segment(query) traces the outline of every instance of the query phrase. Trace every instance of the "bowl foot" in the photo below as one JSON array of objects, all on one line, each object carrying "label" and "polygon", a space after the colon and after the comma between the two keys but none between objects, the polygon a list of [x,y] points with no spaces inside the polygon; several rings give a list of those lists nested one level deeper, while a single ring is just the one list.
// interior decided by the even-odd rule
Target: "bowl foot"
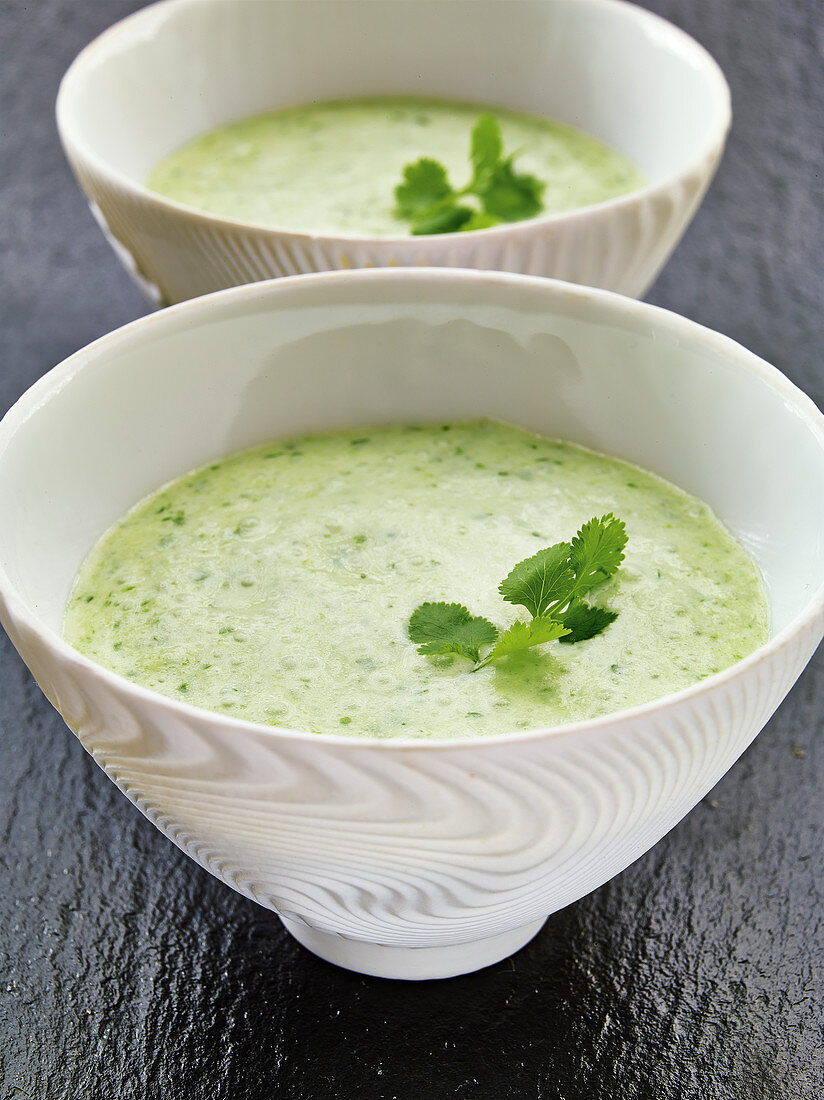
[{"label": "bowl foot", "polygon": [[289,918],[280,917],[287,931],[307,949],[327,961],[356,972],[385,978],[415,980],[437,979],[470,973],[504,959],[528,943],[539,931],[547,918],[542,918],[501,934],[481,940],[437,947],[408,947],[384,946],[317,931]]}]

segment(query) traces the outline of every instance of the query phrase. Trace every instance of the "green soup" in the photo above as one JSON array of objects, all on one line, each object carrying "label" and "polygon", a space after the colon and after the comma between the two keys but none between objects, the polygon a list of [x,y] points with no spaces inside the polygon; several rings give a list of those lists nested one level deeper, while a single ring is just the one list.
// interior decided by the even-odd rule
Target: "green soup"
[{"label": "green soup", "polygon": [[[464,186],[470,174],[469,131],[485,108],[479,105],[410,98],[379,98],[314,104],[248,118],[209,132],[177,150],[157,165],[146,184],[166,197],[213,214],[266,226],[314,234],[388,237],[409,235],[408,225],[393,216],[394,188],[400,182],[404,165],[423,156],[435,158],[447,168],[454,187]],[[643,186],[643,177],[626,158],[585,133],[538,116],[491,108],[500,123],[506,152],[516,152],[517,170],[532,173],[547,183],[544,199],[545,213],[557,213],[604,201]]]},{"label": "green soup", "polygon": [[[768,617],[762,581],[752,561],[703,503],[647,471],[569,444],[543,439],[499,423],[480,423],[325,434],[250,450],[189,474],[145,500],[103,536],[80,570],[68,607],[64,634],[73,645],[99,663],[164,695],[239,718],[322,733],[425,737],[493,734],[593,717],[669,694],[723,669],[766,641]],[[463,657],[421,657],[407,637],[408,616],[422,601],[458,601],[505,629],[524,611],[502,601],[496,587],[516,562],[557,541],[570,539],[585,520],[610,511],[625,519],[628,538],[624,565],[588,599],[620,614],[600,636],[571,646],[556,642],[502,660],[474,674]]]}]

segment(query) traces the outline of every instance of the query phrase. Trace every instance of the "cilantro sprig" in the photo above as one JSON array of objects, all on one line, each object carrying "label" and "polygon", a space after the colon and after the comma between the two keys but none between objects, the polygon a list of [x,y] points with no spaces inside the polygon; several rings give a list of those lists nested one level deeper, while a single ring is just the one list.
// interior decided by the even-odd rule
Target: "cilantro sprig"
[{"label": "cilantro sprig", "polygon": [[570,542],[560,542],[544,549],[515,565],[497,589],[505,601],[525,608],[531,617],[529,621],[516,621],[502,634],[487,618],[472,615],[462,603],[428,602],[420,605],[409,618],[408,633],[422,655],[458,654],[472,661],[476,671],[505,656],[556,640],[570,645],[601,634],[618,617],[616,612],[588,604],[583,597],[614,574],[623,560],[627,537],[624,523],[610,513],[585,523]]},{"label": "cilantro sprig", "polygon": [[453,188],[443,164],[431,158],[423,157],[403,168],[403,181],[395,188],[396,216],[409,222],[412,236],[473,230],[534,217],[544,208],[542,199],[546,184],[533,175],[517,172],[514,167],[514,154],[504,156],[500,126],[494,115],[486,113],[479,117],[471,132],[470,145],[471,179],[462,189]]},{"label": "cilantro sprig", "polygon": [[412,614],[409,625],[410,638],[414,641],[424,643],[419,646],[418,652],[427,655],[455,653],[468,658],[476,663],[480,661],[480,647],[492,644],[498,638],[498,629],[488,620],[479,616],[472,616],[464,606],[456,603],[423,603]]}]

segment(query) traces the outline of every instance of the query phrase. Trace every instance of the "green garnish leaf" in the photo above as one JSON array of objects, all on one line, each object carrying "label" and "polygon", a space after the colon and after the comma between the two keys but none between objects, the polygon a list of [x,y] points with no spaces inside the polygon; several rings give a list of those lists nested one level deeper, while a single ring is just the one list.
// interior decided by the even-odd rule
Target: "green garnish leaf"
[{"label": "green garnish leaf", "polygon": [[516,565],[499,586],[499,592],[507,602],[524,606],[534,618],[544,615],[566,603],[571,595],[575,578],[570,565],[570,543],[562,542],[539,551]]},{"label": "green garnish leaf", "polygon": [[501,219],[486,213],[475,211],[467,222],[460,226],[460,231],[467,231],[492,227],[501,223]]},{"label": "green garnish leaf", "polygon": [[517,621],[501,636],[497,643],[478,668],[507,655],[558,639],[564,640],[568,630],[566,623],[547,616],[534,618],[528,623]]},{"label": "green garnish leaf", "polygon": [[514,155],[504,156],[500,126],[494,115],[486,113],[479,117],[471,133],[470,144],[471,180],[458,191],[452,185],[445,167],[433,158],[423,157],[403,167],[403,180],[394,190],[396,216],[410,222],[411,235],[437,234],[486,228],[499,224],[533,217],[543,209],[544,182],[527,173],[518,173],[514,167]]},{"label": "green garnish leaf", "polygon": [[410,617],[408,631],[410,639],[419,644],[418,653],[425,655],[456,653],[477,663],[480,659],[480,648],[494,643],[498,636],[498,630],[490,621],[480,616],[473,616],[461,603],[429,602],[419,606]]},{"label": "green garnish leaf", "polygon": [[599,634],[618,618],[617,612],[588,605],[582,600],[574,600],[563,616],[561,622],[568,632],[559,640],[564,643],[572,644],[589,639]]},{"label": "green garnish leaf", "polygon": [[[419,644],[418,653],[430,655],[456,653],[474,661],[476,671],[505,656],[555,640],[571,645],[595,637],[617,619],[617,612],[587,604],[580,594],[597,586],[614,574],[623,560],[627,537],[624,523],[610,513],[585,523],[570,542],[559,542],[516,564],[498,588],[505,601],[525,607],[532,617],[530,622],[517,621],[498,638],[498,629],[486,618],[471,615],[464,605],[453,603],[423,603],[409,617],[409,639]],[[492,647],[482,659],[481,648]]]},{"label": "green garnish leaf", "polygon": [[397,213],[402,217],[408,219],[417,218],[434,206],[453,196],[457,197],[449,181],[446,169],[437,161],[422,156],[418,161],[406,165],[403,171],[403,182],[396,187],[394,192],[397,205]]},{"label": "green garnish leaf", "polygon": [[486,212],[506,222],[518,221],[534,217],[543,209],[542,197],[546,185],[535,176],[516,173],[512,164],[512,158],[508,158],[496,167],[491,174],[485,190],[479,195]]},{"label": "green garnish leaf", "polygon": [[485,113],[479,117],[471,133],[470,146],[470,158],[474,171],[473,183],[483,181],[484,174],[491,172],[503,158],[503,143],[499,124],[495,116],[490,113]]},{"label": "green garnish leaf", "polygon": [[463,229],[472,220],[474,213],[470,207],[460,205],[448,204],[440,208],[434,206],[412,221],[411,230],[412,235],[428,235],[452,232]]},{"label": "green garnish leaf", "polygon": [[625,524],[610,513],[599,518],[595,517],[583,525],[571,542],[570,564],[575,575],[574,592],[576,596],[588,591],[613,575],[625,557],[623,551],[627,541]]}]

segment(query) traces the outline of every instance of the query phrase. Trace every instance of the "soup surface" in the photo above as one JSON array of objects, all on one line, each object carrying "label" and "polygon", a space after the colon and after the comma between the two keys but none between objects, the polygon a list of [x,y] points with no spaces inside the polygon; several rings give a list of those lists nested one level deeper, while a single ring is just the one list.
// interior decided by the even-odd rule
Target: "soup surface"
[{"label": "soup surface", "polygon": [[[315,234],[387,237],[408,235],[408,224],[394,217],[394,187],[401,181],[403,166],[423,156],[434,158],[447,167],[453,186],[462,187],[470,176],[469,148],[470,130],[485,108],[479,105],[410,98],[378,98],[314,104],[247,118],[202,135],[158,163],[146,184],[166,197],[213,214],[270,227]],[[544,213],[557,213],[603,201],[643,186],[643,177],[626,158],[587,134],[541,117],[491,108],[501,126],[506,154],[516,152],[516,168],[545,180]]]},{"label": "soup surface", "polygon": [[[253,449],[192,472],[143,501],[101,538],[80,571],[67,609],[65,637],[92,660],[165,695],[232,716],[297,729],[375,737],[484,735],[593,717],[676,691],[731,664],[766,640],[768,619],[763,583],[752,561],[704,504],[666,481],[623,462],[494,422],[390,428],[318,435]],[[587,598],[620,614],[601,635],[574,645],[550,643],[471,673],[469,661],[457,656],[421,657],[406,634],[410,614],[422,601],[457,601],[504,628],[526,613],[501,599],[496,588],[515,563],[548,545],[571,538],[585,520],[609,511],[625,520],[628,536],[625,561],[617,573]]]}]

